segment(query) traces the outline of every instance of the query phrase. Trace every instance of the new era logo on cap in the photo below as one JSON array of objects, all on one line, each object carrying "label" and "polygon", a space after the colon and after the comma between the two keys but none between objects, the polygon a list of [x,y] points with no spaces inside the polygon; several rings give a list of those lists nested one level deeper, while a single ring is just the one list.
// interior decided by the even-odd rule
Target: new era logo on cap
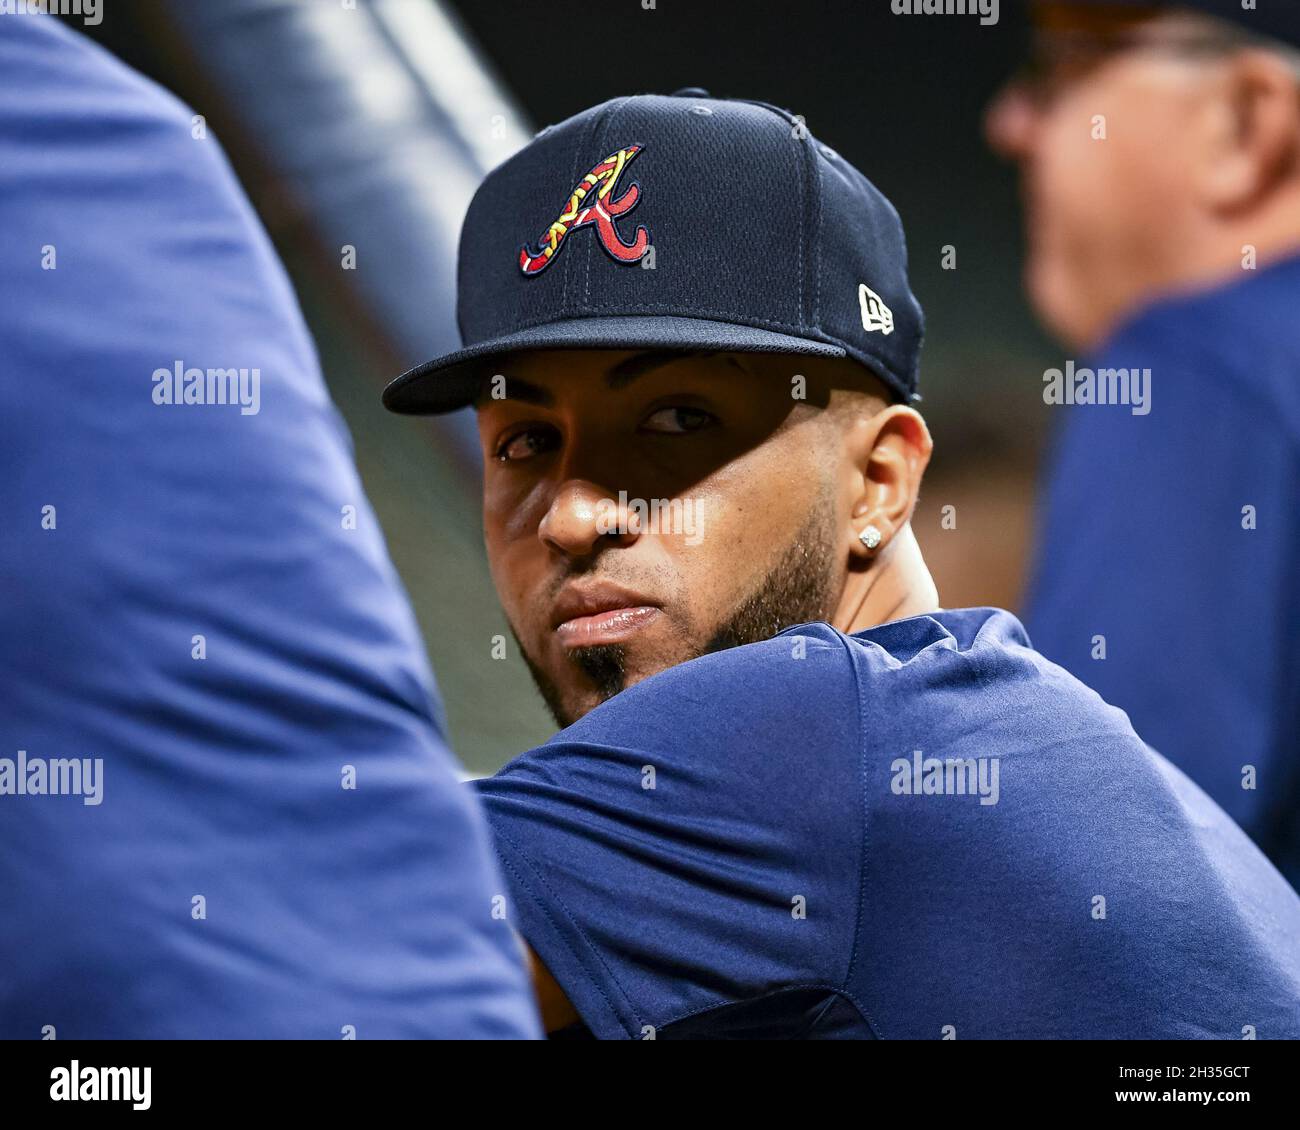
[{"label": "new era logo on cap", "polygon": [[880,332],[887,335],[892,333],[894,328],[894,320],[892,311],[876,292],[864,283],[859,285],[858,296],[863,328],[868,332]]},{"label": "new era logo on cap", "polygon": [[445,412],[471,403],[494,362],[509,352],[545,349],[678,349],[853,358],[873,371],[902,402],[914,397],[923,317],[908,284],[902,226],[891,204],[858,170],[812,136],[799,118],[765,103],[713,98],[691,89],[674,96],[642,95],[605,102],[546,130],[486,178],[471,204],[461,237],[458,282],[458,318],[465,348],[404,373],[385,390],[384,403],[396,412]]}]

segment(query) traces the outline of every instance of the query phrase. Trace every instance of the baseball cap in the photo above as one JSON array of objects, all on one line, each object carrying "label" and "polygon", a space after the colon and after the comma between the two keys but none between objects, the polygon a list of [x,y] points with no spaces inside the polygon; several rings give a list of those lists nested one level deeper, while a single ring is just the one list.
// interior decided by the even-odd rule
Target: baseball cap
[{"label": "baseball cap", "polygon": [[899,401],[915,400],[924,315],[908,284],[904,233],[895,207],[861,173],[807,130],[800,118],[764,102],[713,98],[692,87],[670,95],[640,95],[610,100],[541,131],[530,144],[488,175],[470,204],[460,239],[457,312],[464,348],[416,367],[392,381],[382,395],[387,408],[405,414],[437,414],[471,404],[492,362],[513,351],[580,348],[755,352],[853,358],[876,374]]},{"label": "baseball cap", "polygon": [[1249,6],[1242,0],[1037,0],[1038,4],[1060,8],[1111,9],[1122,12],[1126,9],[1156,11],[1163,9],[1194,11],[1228,21],[1253,34],[1300,46],[1300,0],[1256,0]]}]

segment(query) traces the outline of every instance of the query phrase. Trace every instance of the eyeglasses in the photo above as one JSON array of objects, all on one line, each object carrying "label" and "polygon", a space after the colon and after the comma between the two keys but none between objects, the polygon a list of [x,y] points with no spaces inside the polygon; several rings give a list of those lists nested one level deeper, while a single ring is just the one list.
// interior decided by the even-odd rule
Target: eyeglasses
[{"label": "eyeglasses", "polygon": [[1161,29],[1139,27],[1106,31],[1064,30],[1039,31],[1035,34],[1028,59],[1011,78],[1010,85],[1023,91],[1039,104],[1050,103],[1066,89],[1092,74],[1105,64],[1121,55],[1140,51],[1165,53],[1185,57],[1219,57],[1248,44],[1249,40],[1216,33],[1178,32]]}]

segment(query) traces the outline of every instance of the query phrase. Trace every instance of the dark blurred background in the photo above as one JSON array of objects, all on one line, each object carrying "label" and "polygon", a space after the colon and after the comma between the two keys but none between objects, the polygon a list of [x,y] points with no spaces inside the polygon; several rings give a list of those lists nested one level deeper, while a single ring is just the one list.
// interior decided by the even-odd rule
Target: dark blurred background
[{"label": "dark blurred background", "polygon": [[[477,180],[540,128],[613,96],[700,86],[716,96],[756,97],[802,114],[811,132],[861,168],[896,204],[908,233],[912,281],[929,320],[920,382],[937,449],[915,524],[945,605],[1018,605],[1045,420],[1041,376],[1053,356],[1020,295],[1020,223],[1014,174],[985,151],[980,132],[982,107],[1024,51],[1025,23],[1008,3],[993,27],[970,16],[896,16],[886,0],[805,2],[600,0],[582,5],[534,0],[107,0],[98,26],[67,20],[194,108],[196,143],[213,136],[223,145],[286,263],[318,346],[326,379],[355,440],[357,462],[420,620],[447,708],[451,741],[468,770],[488,772],[554,731],[511,640],[507,660],[492,659],[493,636],[507,633],[487,572],[478,511],[478,461],[469,411],[447,420],[413,420],[384,413],[378,393],[399,371],[455,346],[453,279],[460,220]],[[946,506],[955,506],[956,529],[940,524]],[[956,270],[943,269],[944,248],[955,248]]]}]

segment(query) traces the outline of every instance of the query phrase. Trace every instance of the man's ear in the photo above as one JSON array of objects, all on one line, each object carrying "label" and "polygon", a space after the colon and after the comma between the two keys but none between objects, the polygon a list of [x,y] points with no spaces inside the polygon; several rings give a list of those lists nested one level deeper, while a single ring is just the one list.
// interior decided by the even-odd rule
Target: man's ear
[{"label": "man's ear", "polygon": [[1220,65],[1206,97],[1207,143],[1202,150],[1200,176],[1204,201],[1217,211],[1231,213],[1247,209],[1268,193],[1280,179],[1294,173],[1300,158],[1300,86],[1288,62],[1266,49],[1241,50]]},{"label": "man's ear", "polygon": [[851,440],[861,477],[861,487],[852,512],[855,535],[859,535],[870,525],[881,534],[879,546],[871,553],[879,553],[910,519],[918,497],[921,481],[932,451],[932,441],[925,421],[913,408],[895,404],[870,418],[857,421]]}]

